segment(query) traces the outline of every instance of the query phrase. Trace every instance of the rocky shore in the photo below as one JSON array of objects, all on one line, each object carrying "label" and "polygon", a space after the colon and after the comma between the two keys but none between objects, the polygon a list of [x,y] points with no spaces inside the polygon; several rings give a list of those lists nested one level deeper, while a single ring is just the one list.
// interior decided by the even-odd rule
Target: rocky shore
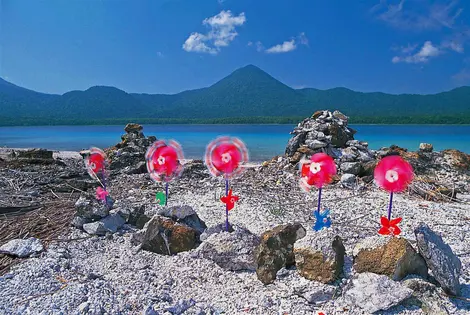
[{"label": "rocky shore", "polygon": [[[423,144],[417,153],[394,147],[371,150],[348,125],[346,116],[338,112],[320,111],[303,121],[294,129],[285,154],[259,165],[250,165],[230,186],[241,199],[230,213],[231,233],[223,231],[225,211],[220,199],[224,192],[223,179],[211,177],[202,160],[184,161],[185,170],[178,180],[171,183],[167,208],[156,203],[155,193],[164,189],[162,185],[153,183],[147,174],[143,158],[146,148],[157,138],[145,136],[141,126],[129,124],[119,144],[105,151],[111,161],[109,191],[115,202],[112,207],[99,203],[93,195],[97,185],[88,175],[80,155],[68,153],[57,154],[46,150],[2,150],[0,157],[0,314],[319,314],[468,314],[470,310],[470,194],[470,156],[455,150],[434,152],[430,144]],[[377,188],[371,175],[379,158],[390,154],[400,154],[414,166],[416,178],[406,193],[395,195],[394,214],[403,218],[401,236],[392,238],[377,235],[380,217],[386,214],[389,194]],[[326,152],[335,159],[339,173],[333,184],[323,190],[323,204],[331,209],[332,228],[314,232],[312,212],[316,205],[316,193],[306,194],[299,187],[298,161],[316,152]]]}]

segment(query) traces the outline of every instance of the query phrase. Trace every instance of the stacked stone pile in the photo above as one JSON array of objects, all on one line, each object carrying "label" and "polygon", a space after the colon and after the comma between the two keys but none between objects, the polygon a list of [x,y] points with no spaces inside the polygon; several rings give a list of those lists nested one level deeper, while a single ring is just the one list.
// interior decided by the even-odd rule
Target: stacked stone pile
[{"label": "stacked stone pile", "polygon": [[138,174],[147,172],[145,161],[145,153],[150,145],[157,140],[155,136],[144,137],[143,128],[141,125],[133,123],[128,123],[124,129],[126,133],[121,136],[122,141],[106,151],[106,152],[111,159],[110,169],[113,173]]}]

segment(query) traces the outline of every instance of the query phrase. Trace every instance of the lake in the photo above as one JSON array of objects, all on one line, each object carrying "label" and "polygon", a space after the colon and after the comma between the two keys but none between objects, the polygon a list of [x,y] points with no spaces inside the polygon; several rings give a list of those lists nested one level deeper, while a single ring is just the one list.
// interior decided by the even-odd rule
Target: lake
[{"label": "lake", "polygon": [[[262,161],[283,153],[290,136],[289,132],[293,129],[295,125],[144,125],[144,132],[145,136],[154,135],[159,139],[173,139],[179,142],[183,147],[185,158],[194,158],[203,159],[206,144],[219,135],[237,136],[248,146],[251,161]],[[65,150],[76,151],[95,146],[103,148],[108,147],[120,142],[120,136],[124,133],[123,126],[35,126],[33,127],[0,127],[0,147],[27,148],[37,147],[55,150]],[[394,144],[416,151],[421,142],[433,143],[435,150],[451,148],[470,153],[470,125],[350,125],[357,130],[356,139],[368,142],[371,149],[376,149]]]}]

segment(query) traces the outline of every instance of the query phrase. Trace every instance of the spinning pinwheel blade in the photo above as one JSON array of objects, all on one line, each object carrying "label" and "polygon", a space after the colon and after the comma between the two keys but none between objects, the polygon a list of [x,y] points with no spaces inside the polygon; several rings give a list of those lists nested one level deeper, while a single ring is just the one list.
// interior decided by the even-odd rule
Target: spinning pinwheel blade
[{"label": "spinning pinwheel blade", "polygon": [[239,200],[239,196],[232,196],[232,190],[229,191],[229,180],[239,174],[243,171],[242,165],[248,161],[248,151],[244,143],[239,138],[223,137],[219,137],[208,144],[205,156],[205,163],[212,175],[217,176],[223,175],[225,179],[225,196],[220,199],[226,204],[226,220],[225,224],[227,233],[229,231],[228,212],[234,208],[235,202]]},{"label": "spinning pinwheel blade", "polygon": [[181,175],[183,168],[181,162],[184,158],[182,149],[179,143],[171,139],[168,143],[162,140],[158,140],[150,146],[146,153],[146,163],[149,174],[152,180],[156,182],[165,182],[165,193],[164,198],[158,198],[159,194],[156,195],[156,200],[161,204],[167,205],[168,197],[168,188],[169,182]]}]

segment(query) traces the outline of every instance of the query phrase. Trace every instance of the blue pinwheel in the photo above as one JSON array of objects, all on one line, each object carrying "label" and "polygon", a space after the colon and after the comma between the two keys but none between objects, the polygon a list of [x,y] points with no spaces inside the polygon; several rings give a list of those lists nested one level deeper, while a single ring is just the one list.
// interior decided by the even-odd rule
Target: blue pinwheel
[{"label": "blue pinwheel", "polygon": [[328,208],[324,208],[326,209],[320,213],[319,211],[315,211],[314,213],[316,221],[314,227],[312,228],[316,231],[319,231],[323,229],[323,228],[327,228],[331,227],[331,219],[329,215],[330,214],[330,210]]}]

